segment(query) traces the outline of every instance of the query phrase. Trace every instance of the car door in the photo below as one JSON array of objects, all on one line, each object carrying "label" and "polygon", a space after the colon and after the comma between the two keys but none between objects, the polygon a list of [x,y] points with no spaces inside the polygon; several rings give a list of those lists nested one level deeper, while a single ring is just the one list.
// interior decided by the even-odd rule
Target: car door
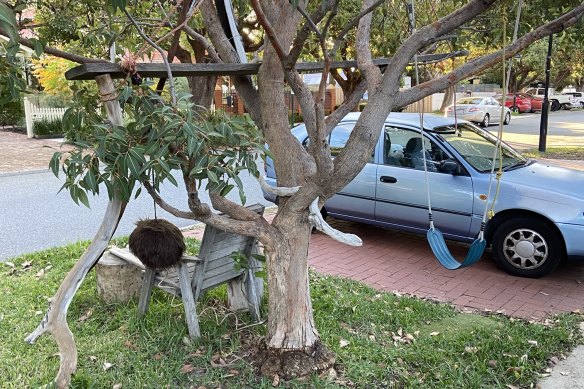
[{"label": "car door", "polygon": [[[329,215],[333,216],[340,216],[344,219],[373,221],[374,217],[377,163],[375,164],[372,156],[370,160],[356,177],[351,182],[335,195],[328,200],[326,204],[326,208]],[[355,123],[342,123],[335,127],[331,133],[329,140],[331,154],[333,158],[344,148]]]},{"label": "car door", "polygon": [[495,122],[494,121],[499,119],[500,115],[500,107],[499,103],[495,100],[491,98],[487,98],[486,97],[485,102],[488,108],[488,112],[490,116],[491,122]]},{"label": "car door", "polygon": [[[420,133],[411,129],[387,125],[384,130],[384,159],[377,167],[377,184],[375,208],[376,221],[385,225],[415,232],[423,232],[429,228],[428,211],[428,200],[425,175],[423,164],[413,165],[409,156],[409,146],[416,137],[421,144]],[[426,137],[423,144],[423,149],[427,156],[428,178],[434,223],[447,237],[463,239],[468,238],[473,208],[473,187],[472,178],[468,175],[455,175],[438,172],[439,161],[452,157],[435,142]]]}]

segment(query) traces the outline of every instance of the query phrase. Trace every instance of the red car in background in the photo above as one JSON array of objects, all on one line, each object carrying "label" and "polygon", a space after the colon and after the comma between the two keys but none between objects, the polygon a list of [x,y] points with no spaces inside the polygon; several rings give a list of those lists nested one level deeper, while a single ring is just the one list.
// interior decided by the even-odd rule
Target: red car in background
[{"label": "red car in background", "polygon": [[[536,97],[530,95],[526,93],[511,93],[506,96],[505,106],[511,109],[511,111],[516,112],[522,113],[527,112],[534,112],[542,109],[542,105],[543,99]],[[500,102],[502,101],[502,94],[498,94],[493,97]]]}]

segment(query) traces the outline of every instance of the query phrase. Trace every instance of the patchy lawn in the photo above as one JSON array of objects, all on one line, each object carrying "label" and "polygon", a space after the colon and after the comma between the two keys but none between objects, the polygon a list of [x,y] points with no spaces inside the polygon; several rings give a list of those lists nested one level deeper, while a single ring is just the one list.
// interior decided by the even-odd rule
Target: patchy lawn
[{"label": "patchy lawn", "polygon": [[[461,313],[448,305],[380,292],[353,281],[311,273],[311,287],[316,321],[323,340],[337,355],[337,374],[314,378],[307,382],[278,383],[280,387],[295,388],[414,388],[504,388],[513,386],[528,387],[536,382],[545,371],[549,359],[567,352],[583,341],[577,328],[582,316],[563,315],[543,323],[530,323],[501,316]],[[79,353],[79,367],[72,383],[73,388],[111,388],[118,383],[123,388],[149,387],[214,388],[273,388],[274,378],[260,378],[245,360],[249,344],[260,341],[265,332],[265,324],[253,325],[247,313],[233,313],[225,309],[226,291],[219,288],[197,303],[203,339],[196,341],[188,339],[181,300],[157,290],[153,295],[149,313],[143,318],[136,317],[137,303],[121,304],[104,304],[97,296],[93,271],[79,290],[69,310],[69,323],[75,336]],[[47,299],[54,294],[64,276],[88,244],[79,243],[19,257],[0,265],[0,291],[3,297],[0,301],[0,388],[38,387],[51,382],[58,369],[57,348],[50,336],[42,336],[34,346],[22,341],[39,323],[47,307]],[[197,251],[198,243],[191,239],[188,244],[191,252]]]}]

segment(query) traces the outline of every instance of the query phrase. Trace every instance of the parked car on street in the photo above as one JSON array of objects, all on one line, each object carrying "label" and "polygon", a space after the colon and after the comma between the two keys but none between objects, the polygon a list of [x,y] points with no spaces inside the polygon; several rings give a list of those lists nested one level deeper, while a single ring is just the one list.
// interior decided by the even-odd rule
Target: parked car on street
[{"label": "parked car on street", "polygon": [[[426,154],[429,187],[435,226],[443,232],[445,238],[469,243],[478,236],[485,206],[493,204],[494,216],[486,224],[485,237],[497,264],[510,274],[527,277],[541,277],[554,270],[563,258],[584,261],[584,172],[556,167],[525,158],[504,143],[500,156],[496,158],[496,165],[502,164],[503,170],[498,196],[494,199],[495,187],[488,198],[493,155],[497,144],[497,138],[467,121],[428,114],[424,116],[424,134],[422,139],[418,114],[404,113],[390,113],[380,131],[380,136],[370,161],[348,185],[326,202],[322,210],[323,215],[417,233],[424,233],[429,229],[426,184],[423,158]],[[328,140],[333,158],[343,149],[360,114],[351,112],[333,130]],[[293,135],[304,145],[309,144],[306,127],[302,124],[292,130]],[[274,187],[277,182],[272,162],[269,158],[266,162],[266,181]],[[276,203],[278,199],[272,194],[264,193],[265,198]]]},{"label": "parked car on street", "polygon": [[[509,108],[512,112],[523,113],[529,112],[531,113],[542,109],[542,105],[543,99],[530,95],[526,93],[509,93],[506,97],[505,106]],[[492,97],[497,100],[500,104],[502,100],[502,94],[498,94]]]},{"label": "parked car on street", "polygon": [[446,116],[451,117],[455,117],[473,122],[478,123],[484,127],[488,127],[493,122],[498,123],[501,113],[501,109],[504,109],[504,124],[509,124],[511,120],[511,112],[508,107],[504,107],[498,101],[491,97],[465,97],[456,101],[456,113],[454,105],[449,106],[446,112]]},{"label": "parked car on street", "polygon": [[[553,88],[548,88],[548,97],[551,111],[556,111],[560,109],[570,109],[571,97],[566,95],[560,94]],[[526,90],[525,93],[529,94],[535,97],[544,98],[545,94],[545,88],[531,88]]]},{"label": "parked car on street", "polygon": [[570,105],[570,108],[584,108],[584,94],[581,92],[566,92],[565,95],[569,95],[572,97]]}]

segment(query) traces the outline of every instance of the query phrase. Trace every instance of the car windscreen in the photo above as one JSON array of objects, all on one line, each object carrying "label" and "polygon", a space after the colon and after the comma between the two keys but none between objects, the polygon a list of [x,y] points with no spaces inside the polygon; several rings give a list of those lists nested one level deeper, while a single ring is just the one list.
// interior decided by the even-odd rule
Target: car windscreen
[{"label": "car windscreen", "polygon": [[482,98],[463,98],[456,101],[457,104],[481,104],[482,100]]},{"label": "car windscreen", "polygon": [[454,125],[435,128],[431,131],[438,134],[460,154],[460,156],[479,172],[490,172],[493,161],[493,156],[496,155],[496,159],[495,168],[498,169],[501,163],[504,170],[508,170],[516,167],[523,166],[527,163],[527,159],[505,144],[501,143],[501,152],[495,152],[497,145],[497,138],[489,133],[478,128],[469,123],[459,123],[456,127]]}]

